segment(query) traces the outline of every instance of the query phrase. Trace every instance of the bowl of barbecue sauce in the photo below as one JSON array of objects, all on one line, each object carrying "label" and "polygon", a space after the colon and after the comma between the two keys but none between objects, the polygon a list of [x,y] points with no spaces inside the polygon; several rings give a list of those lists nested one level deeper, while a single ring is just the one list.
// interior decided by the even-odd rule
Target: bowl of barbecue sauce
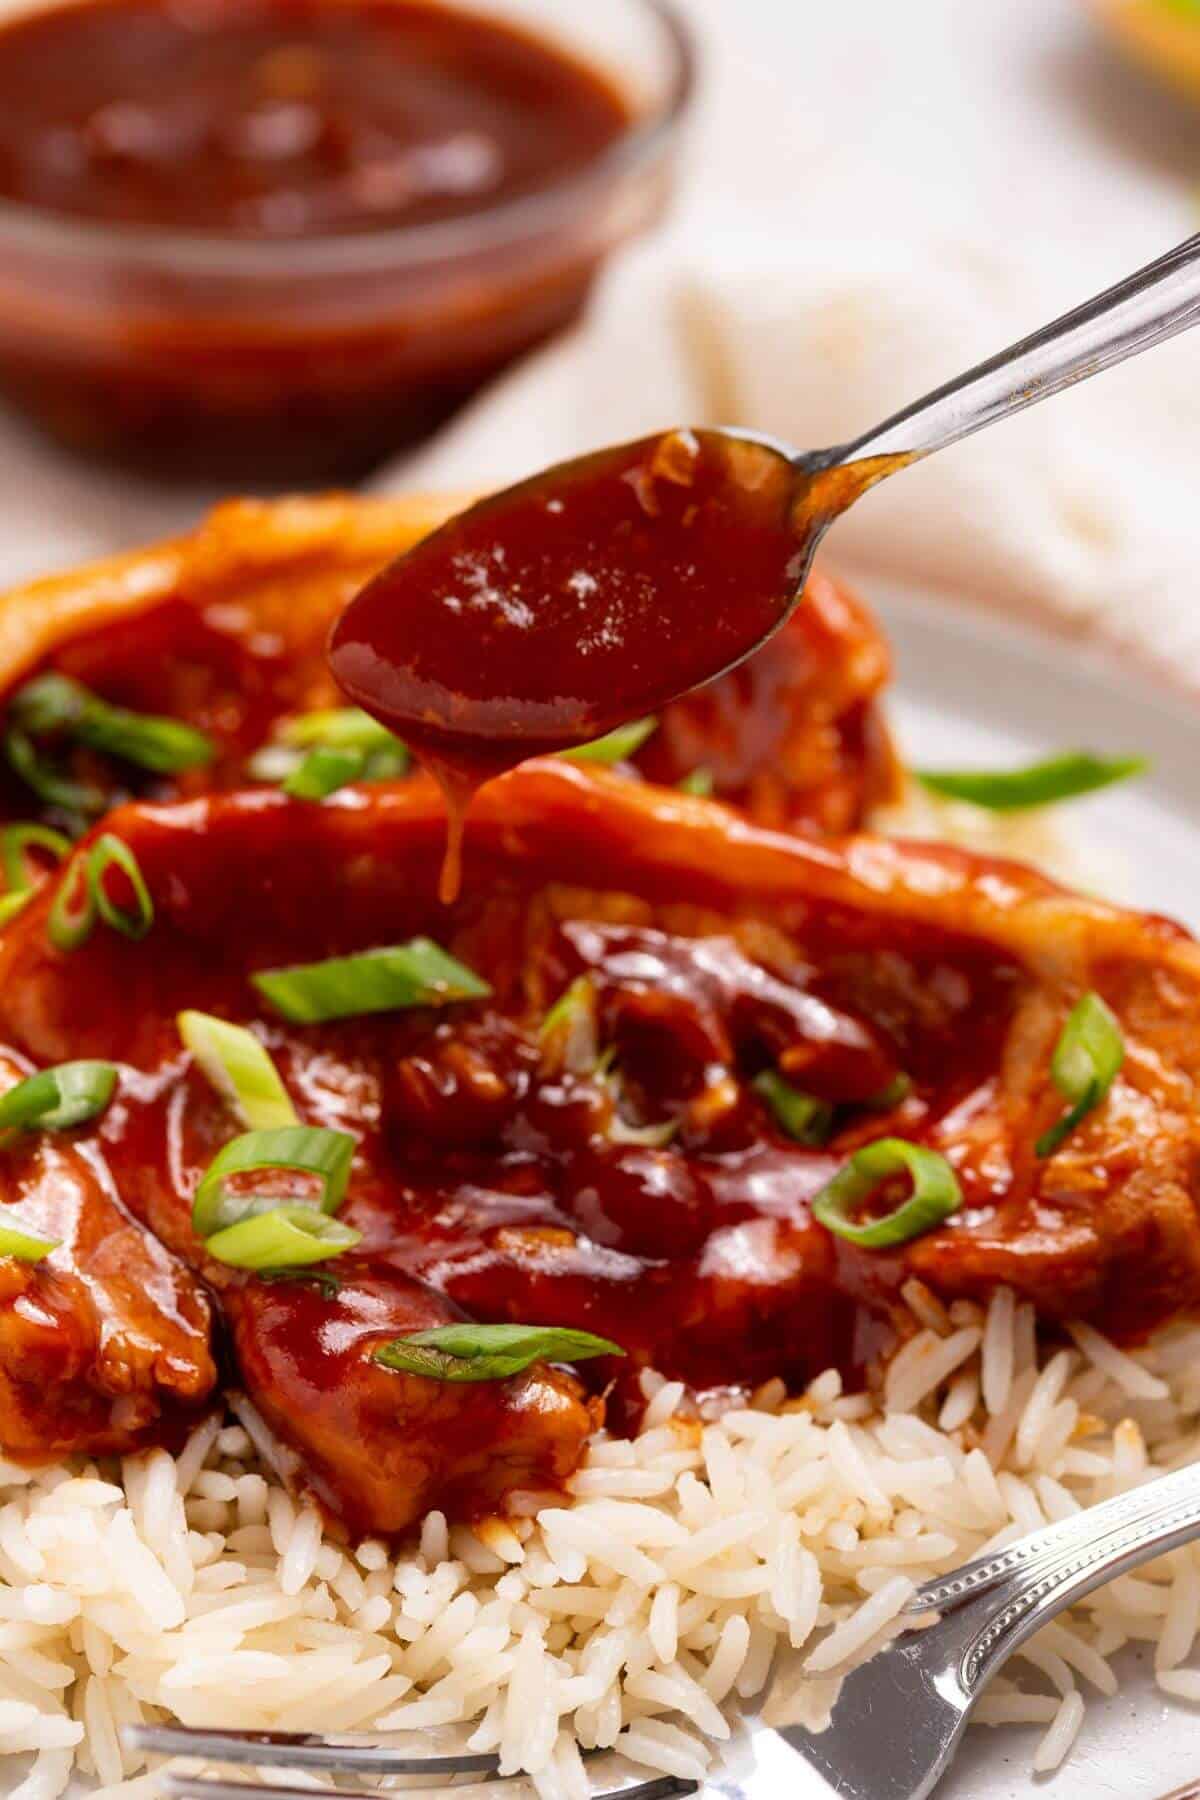
[{"label": "bowl of barbecue sauce", "polygon": [[267,482],[349,478],[434,429],[497,370],[577,317],[605,254],[658,213],[692,76],[689,41],[665,0],[605,0],[600,8],[517,0],[238,0],[57,0],[9,13],[0,27],[0,395],[63,443],[166,475]]}]

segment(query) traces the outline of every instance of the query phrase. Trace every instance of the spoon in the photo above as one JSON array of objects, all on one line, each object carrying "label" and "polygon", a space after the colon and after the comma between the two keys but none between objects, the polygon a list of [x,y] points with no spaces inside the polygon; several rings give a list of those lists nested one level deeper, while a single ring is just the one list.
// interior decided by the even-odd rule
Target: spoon
[{"label": "spoon", "polygon": [[476,788],[530,756],[581,745],[692,690],[740,663],[785,622],[801,598],[815,549],[832,523],[867,490],[891,474],[1193,325],[1200,317],[1200,241],[1198,234],[1073,311],[953,380],[848,444],[804,453],[757,434],[729,429],[675,430],[573,459],[492,496],[450,520],[368,583],[334,626],[330,654],[332,673],[348,696],[407,742],[445,789],[451,827],[440,893],[448,902],[458,891],[463,818]]}]

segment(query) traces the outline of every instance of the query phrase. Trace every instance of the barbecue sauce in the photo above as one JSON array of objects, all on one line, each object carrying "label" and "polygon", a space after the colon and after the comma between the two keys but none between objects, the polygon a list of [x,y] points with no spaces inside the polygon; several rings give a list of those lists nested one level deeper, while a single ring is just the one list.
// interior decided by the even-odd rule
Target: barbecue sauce
[{"label": "barbecue sauce", "polygon": [[490,19],[416,0],[245,0],[175,6],[155,0],[89,0],[21,15],[0,29],[0,196],[25,206],[110,226],[146,226],[253,237],[295,238],[451,221],[535,191],[592,162],[627,128],[629,109],[607,79],[546,42]]},{"label": "barbecue sauce", "polygon": [[792,524],[794,476],[788,459],[770,445],[717,433],[677,431],[594,454],[495,496],[456,517],[372,580],[334,627],[329,661],[344,692],[404,738],[438,778],[446,794],[451,823],[441,897],[455,896],[464,815],[476,788],[523,760],[591,741],[697,687],[738,663],[784,622],[796,599],[807,565],[806,544]]},{"label": "barbecue sauce", "polygon": [[446,796],[449,824],[440,898],[447,904],[458,893],[465,814],[478,787],[527,758],[583,744],[693,691],[742,662],[783,624],[799,599],[815,546],[828,524],[876,482],[913,459],[903,454],[809,467],[769,441],[724,431],[676,430],[579,458],[499,493],[454,518],[378,575],[349,606],[331,634],[330,668],[346,694],[405,740],[437,778]]}]

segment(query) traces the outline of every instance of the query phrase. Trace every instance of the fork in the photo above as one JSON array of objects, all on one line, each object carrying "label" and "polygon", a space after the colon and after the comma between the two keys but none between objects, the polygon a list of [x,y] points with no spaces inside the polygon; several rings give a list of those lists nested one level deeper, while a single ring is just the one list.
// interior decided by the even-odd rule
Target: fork
[{"label": "fork", "polygon": [[[807,1800],[926,1800],[952,1760],[977,1699],[1004,1662],[1040,1627],[1093,1590],[1200,1535],[1200,1463],[1134,1488],[923,1585],[909,1603],[901,1619],[910,1629],[845,1678],[828,1730],[818,1733],[791,1725],[763,1735],[759,1759],[762,1772]],[[488,1753],[413,1756],[410,1748],[357,1737],[258,1731],[226,1731],[159,1724],[127,1727],[124,1741],[147,1752],[249,1766],[372,1775],[473,1776],[480,1781],[499,1778],[498,1757]],[[278,1782],[261,1784],[171,1771],[165,1776],[165,1792],[179,1800],[312,1800],[312,1788]],[[697,1792],[697,1782],[665,1775],[603,1795],[599,1800],[671,1800]],[[809,1776],[797,1786],[797,1763],[774,1754],[785,1743],[806,1762]],[[379,1800],[367,1790],[325,1789],[331,1800]]]},{"label": "fork", "polygon": [[919,1588],[904,1613],[909,1624],[934,1617],[924,1628],[899,1637],[845,1678],[828,1729],[818,1733],[796,1726],[782,1727],[778,1734],[807,1762],[812,1779],[798,1788],[804,1800],[926,1800],[950,1764],[976,1701],[1005,1661],[1044,1624],[1100,1586],[1200,1536],[1200,1463],[1153,1480],[1054,1524]]},{"label": "fork", "polygon": [[[319,1772],[345,1772],[371,1776],[400,1775],[451,1778],[466,1775],[485,1781],[521,1778],[521,1772],[501,1777],[497,1754],[464,1752],[441,1755],[413,1755],[411,1746],[391,1744],[354,1735],[228,1730],[157,1724],[125,1727],[122,1736],[128,1746],[168,1757],[183,1756],[257,1768],[277,1767]],[[178,1800],[313,1800],[314,1791],[335,1800],[380,1800],[380,1790],[325,1788],[279,1782],[260,1783],[168,1770],[163,1778],[164,1792]],[[678,1800],[697,1791],[698,1782],[671,1776],[660,1776],[597,1796],[594,1800]]]}]

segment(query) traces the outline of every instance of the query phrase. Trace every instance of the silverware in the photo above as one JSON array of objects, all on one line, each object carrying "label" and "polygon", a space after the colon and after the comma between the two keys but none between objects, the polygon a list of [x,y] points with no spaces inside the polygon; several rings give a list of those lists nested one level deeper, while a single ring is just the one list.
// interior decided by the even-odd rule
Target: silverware
[{"label": "silverware", "polygon": [[[846,1677],[828,1729],[818,1734],[790,1725],[777,1734],[809,1766],[806,1779],[791,1759],[772,1759],[771,1766],[803,1800],[924,1800],[948,1768],[976,1701],[1008,1657],[1043,1625],[1096,1588],[1200,1536],[1200,1464],[1150,1481],[920,1587],[904,1614],[912,1628]],[[153,1724],[127,1728],[125,1741],[148,1752],[258,1767],[367,1774],[473,1776],[482,1781],[498,1778],[498,1759],[491,1754],[413,1755],[410,1743],[386,1743],[358,1736],[215,1730]],[[309,1800],[311,1789],[274,1782],[263,1785],[168,1772],[165,1791],[183,1800],[242,1800],[257,1793],[269,1800]],[[698,1784],[663,1776],[604,1796],[601,1800],[668,1800],[695,1792]],[[362,1800],[357,1790],[334,1789],[339,1800]]]},{"label": "silverware", "polygon": [[[493,1753],[414,1755],[411,1742],[388,1743],[354,1734],[323,1734],[197,1728],[178,1725],[141,1725],[126,1727],[122,1735],[128,1745],[155,1754],[261,1768],[291,1768],[317,1772],[448,1777],[475,1776],[478,1781],[501,1780],[498,1759]],[[163,1778],[164,1791],[178,1800],[248,1800],[257,1795],[266,1800],[312,1800],[314,1788],[280,1782],[259,1783],[167,1770]],[[698,1782],[662,1775],[597,1796],[595,1800],[676,1800],[697,1791]],[[379,1800],[379,1791],[339,1788],[318,1790],[336,1800]]]},{"label": "silverware", "polygon": [[[814,552],[836,519],[883,478],[1200,322],[1200,239],[1198,234],[1069,313],[966,372],[851,442],[806,452],[748,431],[708,428],[663,433],[559,463],[453,517],[379,574],[348,604],[331,637],[330,666],[345,694],[417,747],[497,773],[532,753],[601,735],[734,667],[781,627],[799,604]],[[503,721],[487,692],[462,692],[462,658],[478,652],[478,616],[454,597],[460,569],[503,569],[504,589],[525,596],[519,655],[505,661]],[[577,580],[588,575],[587,632],[579,632]],[[556,644],[555,686],[547,688],[541,652]],[[672,654],[654,655],[652,621]]]},{"label": "silverware", "polygon": [[808,1800],[922,1800],[932,1792],[954,1756],[975,1703],[1004,1662],[1043,1625],[1095,1589],[1200,1535],[1200,1464],[1157,1479],[1050,1526],[921,1588],[906,1610],[906,1617],[937,1615],[934,1623],[903,1635],[845,1679],[829,1728],[821,1734],[787,1726],[779,1733],[804,1760],[812,1776],[798,1790]]}]

